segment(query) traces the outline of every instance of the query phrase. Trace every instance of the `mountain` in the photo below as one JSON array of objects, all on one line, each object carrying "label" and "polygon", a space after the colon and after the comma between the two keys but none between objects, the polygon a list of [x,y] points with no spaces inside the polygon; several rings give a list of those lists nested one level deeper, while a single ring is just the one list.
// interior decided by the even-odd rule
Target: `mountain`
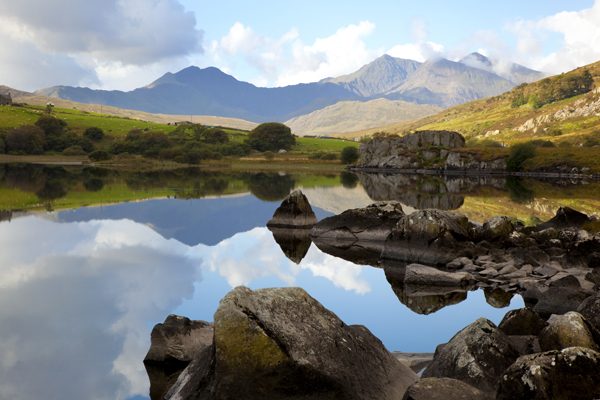
[{"label": "mountain", "polygon": [[522,83],[531,83],[544,78],[545,74],[539,71],[533,70],[518,64],[512,62],[492,60],[480,53],[474,52],[462,58],[459,62],[468,66],[494,73],[508,80],[516,86]]},{"label": "mountain", "polygon": [[420,104],[431,104],[448,107],[464,103],[468,101],[500,94],[509,91],[514,85],[507,80],[493,73],[441,58],[426,61],[410,76],[408,80],[397,88],[383,94],[387,99],[394,100],[414,101]]},{"label": "mountain", "polygon": [[351,74],[333,78],[322,79],[320,83],[330,82],[336,84],[361,96],[365,97],[369,97],[387,92],[399,86],[407,80],[419,67],[421,63],[416,61],[391,57],[387,54],[380,57]]},{"label": "mountain", "polygon": [[328,135],[378,127],[404,121],[413,120],[437,113],[443,110],[441,107],[427,104],[423,105],[396,100],[388,100],[383,97],[365,102],[353,101],[342,101],[335,104],[302,116],[296,117],[284,123],[291,128],[293,133],[305,135]]},{"label": "mountain", "polygon": [[225,117],[239,118],[254,122],[283,121],[298,115],[302,115],[335,103],[341,99],[354,98],[356,94],[334,83],[312,83],[273,88],[261,88],[246,82],[242,82],[214,67],[202,69],[195,67],[189,67],[174,74],[168,73],[145,87],[128,92],[98,90],[61,86],[35,91],[37,95],[65,99],[78,102],[99,104],[154,113],[175,114],[213,115]]},{"label": "mountain", "polygon": [[[454,62],[441,58],[422,63],[384,55],[351,74],[310,83],[271,88],[257,87],[252,84],[238,80],[214,67],[205,68],[189,67],[176,73],[168,73],[146,86],[129,92],[98,90],[61,86],[38,90],[35,94],[83,103],[95,104],[154,113],[188,115],[206,115],[241,119],[258,123],[271,121],[284,122],[296,117],[307,115],[342,101],[366,102],[379,98],[395,101],[449,107],[476,99],[504,93],[513,87],[514,83],[491,72],[495,67],[489,59],[475,53],[460,62]],[[513,75],[531,76],[537,72],[515,65]],[[385,124],[395,115],[405,115],[404,110],[393,111],[385,120]],[[466,64],[478,61],[484,69],[474,68]],[[378,113],[388,109],[389,103],[380,102],[384,107]],[[372,103],[363,108],[373,110]],[[397,103],[401,107],[408,107],[403,103]]]}]

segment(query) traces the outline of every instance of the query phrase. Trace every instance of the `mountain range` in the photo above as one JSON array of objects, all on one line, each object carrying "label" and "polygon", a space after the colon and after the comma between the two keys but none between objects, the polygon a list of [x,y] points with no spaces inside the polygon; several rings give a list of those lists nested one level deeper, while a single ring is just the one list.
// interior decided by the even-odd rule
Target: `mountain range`
[{"label": "mountain range", "polygon": [[[307,118],[313,113],[343,101],[365,103],[378,99],[397,101],[399,114],[396,118],[393,111],[389,119],[398,121],[421,117],[436,110],[430,106],[449,107],[472,100],[504,93],[519,83],[540,79],[541,73],[513,63],[495,63],[478,53],[473,53],[458,62],[440,58],[429,60],[423,63],[384,55],[351,74],[310,83],[271,88],[258,87],[252,84],[238,80],[214,67],[202,69],[192,66],[175,73],[167,73],[147,86],[127,92],[119,91],[93,90],[88,88],[64,86],[57,86],[36,91],[38,95],[91,104],[96,104],[155,113],[187,115],[209,115],[241,119],[258,123],[273,121],[284,122],[300,116]],[[415,115],[401,109],[403,102],[429,106]],[[494,72],[497,70],[508,71],[503,77]],[[344,114],[340,118],[351,119],[351,114]],[[373,109],[373,102],[365,107]],[[390,103],[378,102],[389,107]],[[356,114],[354,106],[350,113]]]}]

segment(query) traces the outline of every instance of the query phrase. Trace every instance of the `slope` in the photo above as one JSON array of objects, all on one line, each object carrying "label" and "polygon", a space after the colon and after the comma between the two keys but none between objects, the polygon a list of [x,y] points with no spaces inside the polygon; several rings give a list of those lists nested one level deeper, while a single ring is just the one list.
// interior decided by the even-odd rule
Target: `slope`
[{"label": "slope", "polygon": [[544,78],[547,75],[539,71],[536,71],[515,63],[504,61],[493,60],[476,52],[474,52],[462,58],[459,62],[468,66],[496,74],[516,85],[523,83],[531,83]]}]

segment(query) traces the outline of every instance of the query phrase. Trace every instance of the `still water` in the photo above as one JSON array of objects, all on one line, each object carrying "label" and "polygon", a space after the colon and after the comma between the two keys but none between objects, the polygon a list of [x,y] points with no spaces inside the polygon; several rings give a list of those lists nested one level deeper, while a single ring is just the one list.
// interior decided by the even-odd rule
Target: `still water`
[{"label": "still water", "polygon": [[548,219],[559,205],[569,205],[588,213],[597,212],[597,185],[577,182],[545,183],[536,182],[458,181],[422,177],[323,175],[284,173],[229,173],[198,170],[147,174],[57,167],[1,166],[0,203],[3,207],[0,233],[0,399],[148,399],[149,381],[142,361],[149,347],[151,328],[172,313],[210,322],[221,298],[237,284],[255,288],[299,285],[348,324],[365,324],[391,351],[433,352],[438,344],[446,342],[459,330],[483,315],[497,323],[509,309],[524,307],[522,299],[515,295],[504,309],[490,306],[482,290],[468,292],[465,300],[426,315],[416,313],[399,301],[382,269],[353,263],[325,254],[313,245],[288,259],[291,249],[282,249],[265,225],[288,192],[300,186],[310,201],[319,220],[350,208],[366,206],[375,200],[401,200],[407,211],[421,207],[455,208],[476,220],[496,215],[496,210],[520,218]]}]

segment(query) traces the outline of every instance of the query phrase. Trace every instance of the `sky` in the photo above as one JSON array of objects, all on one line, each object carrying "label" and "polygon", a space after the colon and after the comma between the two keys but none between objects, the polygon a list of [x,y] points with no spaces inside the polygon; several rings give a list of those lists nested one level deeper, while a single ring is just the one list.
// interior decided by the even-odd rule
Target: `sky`
[{"label": "sky", "polygon": [[351,73],[383,54],[420,61],[439,56],[456,61],[470,52],[477,51],[499,61],[512,61],[553,75],[600,60],[600,0],[565,0],[484,2],[471,0],[440,1],[428,0],[342,0],[290,2],[263,0],[248,1],[230,0],[226,2],[183,0],[0,0],[0,52],[0,84],[16,89],[30,91],[58,85],[83,86],[99,89],[128,91],[149,84],[167,72],[174,73],[192,65],[202,68],[214,66],[239,79],[260,86],[272,87],[311,82]]}]

